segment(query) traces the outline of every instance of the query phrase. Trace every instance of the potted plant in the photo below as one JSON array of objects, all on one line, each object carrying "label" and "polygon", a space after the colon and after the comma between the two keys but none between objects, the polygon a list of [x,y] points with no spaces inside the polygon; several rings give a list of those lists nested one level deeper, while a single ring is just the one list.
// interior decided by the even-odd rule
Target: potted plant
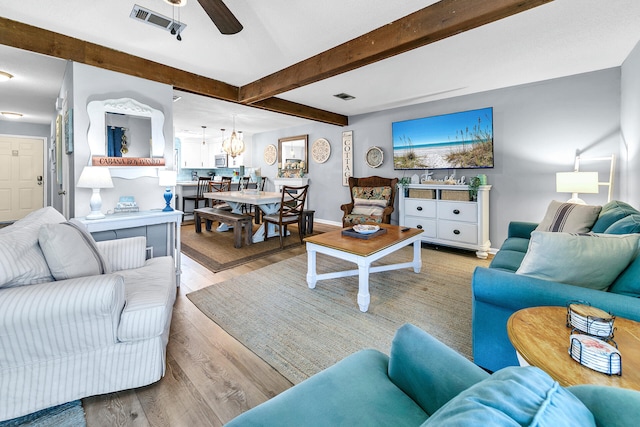
[{"label": "potted plant", "polygon": [[481,178],[477,176],[470,178],[470,181],[468,185],[470,200],[474,201],[478,200],[477,199],[478,190],[481,184]]}]

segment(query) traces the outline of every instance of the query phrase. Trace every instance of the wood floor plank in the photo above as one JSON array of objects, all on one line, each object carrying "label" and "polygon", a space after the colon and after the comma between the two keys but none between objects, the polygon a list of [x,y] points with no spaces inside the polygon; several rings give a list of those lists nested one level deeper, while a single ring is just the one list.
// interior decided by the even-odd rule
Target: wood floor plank
[{"label": "wood floor plank", "polygon": [[[181,264],[182,271],[181,282],[174,307],[167,354],[167,372],[160,381],[146,387],[82,399],[88,427],[126,426],[131,427],[152,427],[177,426],[196,427],[221,426],[245,410],[265,401],[290,387],[291,383],[284,377],[198,310],[186,297],[187,293],[227,280],[306,252],[303,244],[228,270],[214,273],[183,254]],[[315,223],[314,227],[323,232],[338,229],[330,225]]]}]

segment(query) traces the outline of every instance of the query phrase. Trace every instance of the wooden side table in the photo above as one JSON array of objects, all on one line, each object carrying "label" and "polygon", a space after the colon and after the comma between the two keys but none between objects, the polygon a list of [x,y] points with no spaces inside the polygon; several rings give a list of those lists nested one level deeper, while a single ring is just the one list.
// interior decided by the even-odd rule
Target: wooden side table
[{"label": "wooden side table", "polygon": [[640,323],[622,318],[616,318],[614,322],[614,339],[622,356],[622,376],[609,375],[595,371],[579,364],[568,353],[571,328],[566,326],[567,309],[563,307],[544,307],[527,308],[516,312],[508,319],[507,330],[511,342],[519,354],[520,358],[530,365],[538,367],[546,372],[563,386],[569,386],[581,384],[592,384],[640,390]]}]

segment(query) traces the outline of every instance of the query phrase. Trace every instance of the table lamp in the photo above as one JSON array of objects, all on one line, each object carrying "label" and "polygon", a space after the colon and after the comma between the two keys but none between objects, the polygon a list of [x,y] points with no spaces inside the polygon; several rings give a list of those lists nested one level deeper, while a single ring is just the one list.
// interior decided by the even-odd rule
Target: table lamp
[{"label": "table lamp", "polygon": [[582,199],[578,198],[578,194],[581,193],[597,194],[599,192],[598,173],[596,172],[581,172],[576,171],[572,172],[560,172],[556,173],[556,191],[563,193],[572,193],[572,198],[567,201],[569,203],[586,204]]},{"label": "table lamp", "polygon": [[113,184],[109,170],[107,167],[103,167],[85,166],[81,174],[76,187],[83,188],[91,188],[93,191],[90,202],[91,213],[85,217],[90,220],[105,218],[105,216],[101,211],[102,202],[100,194],[100,188],[113,188]]},{"label": "table lamp", "polygon": [[163,211],[172,211],[174,210],[170,205],[173,196],[171,188],[176,185],[177,172],[173,170],[162,170],[158,171],[159,183],[160,186],[165,186],[166,190],[164,194],[166,205]]}]

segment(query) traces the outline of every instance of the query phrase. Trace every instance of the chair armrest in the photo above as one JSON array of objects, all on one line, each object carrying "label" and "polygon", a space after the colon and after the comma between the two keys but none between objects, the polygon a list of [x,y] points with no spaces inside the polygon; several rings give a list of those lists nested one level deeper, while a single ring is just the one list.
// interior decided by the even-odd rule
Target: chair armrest
[{"label": "chair armrest", "polygon": [[125,291],[123,277],[113,274],[106,274],[17,287],[0,290],[0,356],[0,370],[12,366],[29,364],[41,360],[54,360],[58,356],[87,351],[108,346],[116,342],[117,330],[121,313],[125,304]]},{"label": "chair armrest", "polygon": [[634,427],[638,425],[638,421],[640,418],[640,392],[632,390],[613,387],[590,385],[579,385],[566,388],[584,403],[593,415],[598,426]]},{"label": "chair armrest", "polygon": [[527,239],[530,239],[531,235],[531,232],[535,230],[539,223],[517,221],[513,221],[509,223],[508,230],[508,237],[519,237]]},{"label": "chair armrest", "polygon": [[341,210],[346,214],[350,214],[354,206],[354,203],[350,202],[351,203],[342,204],[340,207]]},{"label": "chair armrest", "polygon": [[144,266],[146,258],[146,239],[143,235],[134,237],[96,242],[99,250],[107,260],[111,268],[112,273],[123,270],[139,268]]},{"label": "chair armrest", "polygon": [[640,321],[640,299],[619,294],[539,279],[502,270],[480,267],[476,267],[473,274],[472,283],[473,300],[516,311],[524,308],[540,306],[566,306],[569,302],[576,301],[588,302],[594,306],[618,316]]},{"label": "chair armrest", "polygon": [[488,376],[486,372],[458,353],[424,331],[411,324],[405,324],[397,331],[392,343],[388,370],[390,379],[405,393],[421,406],[430,416],[443,405],[464,390]]}]

